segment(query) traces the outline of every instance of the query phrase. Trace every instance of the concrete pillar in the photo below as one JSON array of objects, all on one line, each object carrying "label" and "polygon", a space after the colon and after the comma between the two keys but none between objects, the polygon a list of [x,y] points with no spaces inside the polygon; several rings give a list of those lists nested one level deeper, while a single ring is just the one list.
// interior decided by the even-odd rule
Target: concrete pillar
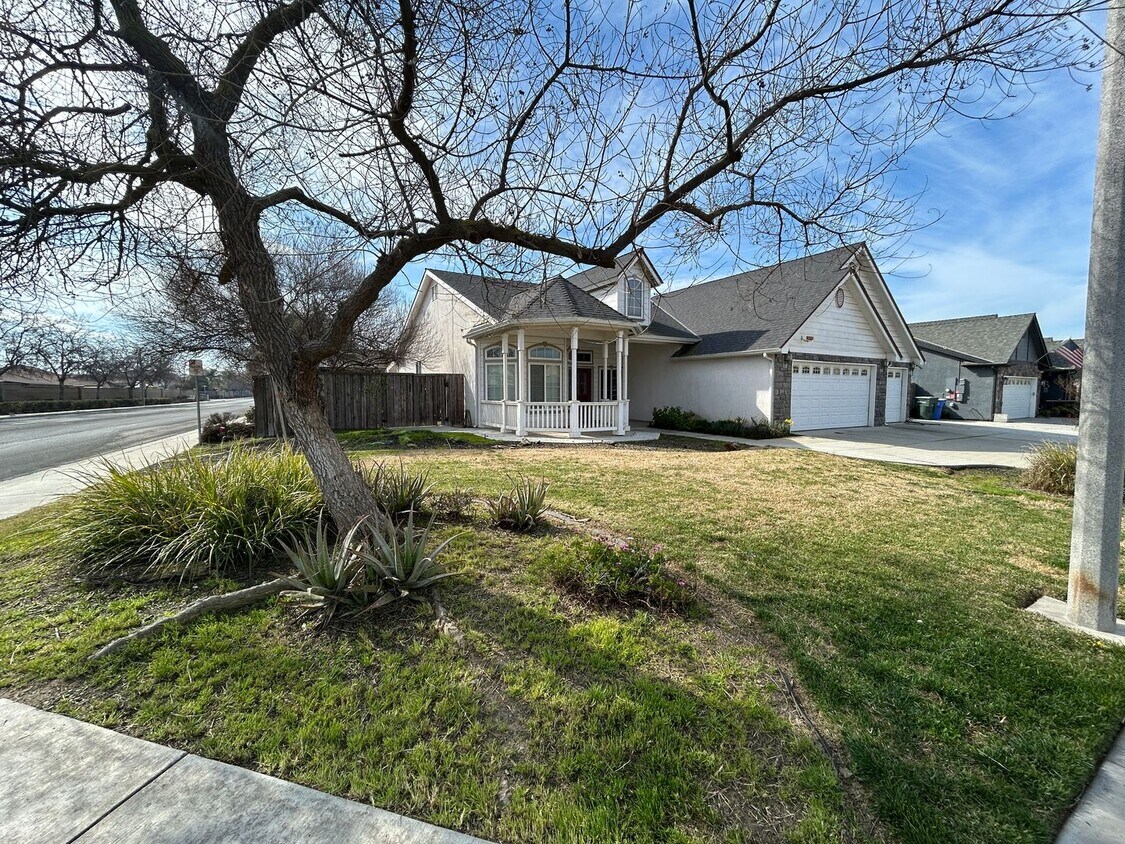
[{"label": "concrete pillar", "polygon": [[577,392],[577,381],[578,363],[577,358],[579,335],[579,328],[575,327],[571,329],[570,340],[570,367],[569,371],[570,393],[570,435],[577,438],[580,434],[580,413]]},{"label": "concrete pillar", "polygon": [[500,429],[501,433],[506,432],[506,427],[509,383],[508,368],[509,342],[509,333],[505,332],[502,336],[502,387],[501,410],[501,418]]},{"label": "concrete pillar", "polygon": [[521,328],[517,332],[517,406],[516,435],[521,437],[526,435],[526,406],[527,396],[527,355],[525,330]]},{"label": "concrete pillar", "polygon": [[1073,520],[1066,618],[1079,626],[1110,632],[1116,628],[1116,598],[1119,580],[1123,479],[1125,471],[1125,316],[1125,160],[1120,143],[1125,134],[1125,34],[1125,6],[1115,5],[1108,10],[1105,68],[1103,74],[1095,179],[1094,205],[1079,427],[1079,446]]}]

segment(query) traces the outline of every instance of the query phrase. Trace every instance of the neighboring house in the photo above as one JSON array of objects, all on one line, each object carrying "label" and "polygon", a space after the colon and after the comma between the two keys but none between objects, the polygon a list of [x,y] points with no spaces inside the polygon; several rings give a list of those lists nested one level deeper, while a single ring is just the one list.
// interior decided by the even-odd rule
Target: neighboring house
[{"label": "neighboring house", "polygon": [[654,407],[678,406],[712,419],[792,420],[794,430],[875,425],[906,420],[909,373],[923,358],[866,245],[859,244],[662,294],[664,283],[642,249],[620,257],[613,268],[597,268],[532,284],[426,269],[409,316],[428,352],[424,359],[402,365],[401,370],[463,373],[466,377],[466,402],[475,425],[524,432],[626,432],[633,420],[648,420]]},{"label": "neighboring house", "polygon": [[1084,338],[1075,339],[1071,338],[1061,341],[1050,338],[1044,338],[1048,353],[1049,368],[1044,372],[1042,388],[1042,406],[1045,411],[1063,405],[1077,405],[1081,395],[1081,376],[1084,359]]},{"label": "neighboring house", "polygon": [[1040,375],[1047,367],[1047,350],[1035,313],[1007,316],[990,315],[910,324],[910,329],[926,356],[926,363],[914,372],[915,394],[922,396],[934,396],[947,399],[946,415],[959,419],[1004,420],[1034,417],[1038,410]]}]

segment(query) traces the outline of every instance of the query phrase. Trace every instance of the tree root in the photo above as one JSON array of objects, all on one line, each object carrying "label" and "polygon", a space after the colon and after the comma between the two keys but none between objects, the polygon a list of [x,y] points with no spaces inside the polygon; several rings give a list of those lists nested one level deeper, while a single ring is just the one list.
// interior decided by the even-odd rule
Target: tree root
[{"label": "tree root", "polygon": [[152,636],[168,624],[187,622],[204,613],[233,609],[253,603],[280,592],[290,586],[289,582],[281,577],[270,581],[236,591],[197,600],[175,614],[159,619],[133,632],[112,641],[92,654],[89,659],[97,659],[115,652],[131,642]]}]

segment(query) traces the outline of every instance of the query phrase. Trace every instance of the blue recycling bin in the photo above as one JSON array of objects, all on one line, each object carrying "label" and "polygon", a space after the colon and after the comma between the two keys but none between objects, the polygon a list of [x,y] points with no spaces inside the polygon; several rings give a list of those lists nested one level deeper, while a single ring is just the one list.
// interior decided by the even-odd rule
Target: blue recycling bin
[{"label": "blue recycling bin", "polygon": [[935,405],[932,419],[937,420],[941,419],[946,402],[946,399],[939,399]]}]

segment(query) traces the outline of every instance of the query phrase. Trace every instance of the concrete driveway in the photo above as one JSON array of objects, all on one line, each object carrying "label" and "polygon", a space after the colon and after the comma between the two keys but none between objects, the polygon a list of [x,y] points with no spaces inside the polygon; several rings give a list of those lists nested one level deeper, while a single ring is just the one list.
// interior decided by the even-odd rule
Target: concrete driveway
[{"label": "concrete driveway", "polygon": [[771,445],[801,448],[854,458],[910,464],[951,467],[990,466],[1025,468],[1030,448],[1046,441],[1073,444],[1077,442],[1077,429],[1073,420],[1040,419],[1032,421],[1003,423],[966,421],[914,421],[879,427],[834,429],[803,432],[785,440],[771,441]]}]

